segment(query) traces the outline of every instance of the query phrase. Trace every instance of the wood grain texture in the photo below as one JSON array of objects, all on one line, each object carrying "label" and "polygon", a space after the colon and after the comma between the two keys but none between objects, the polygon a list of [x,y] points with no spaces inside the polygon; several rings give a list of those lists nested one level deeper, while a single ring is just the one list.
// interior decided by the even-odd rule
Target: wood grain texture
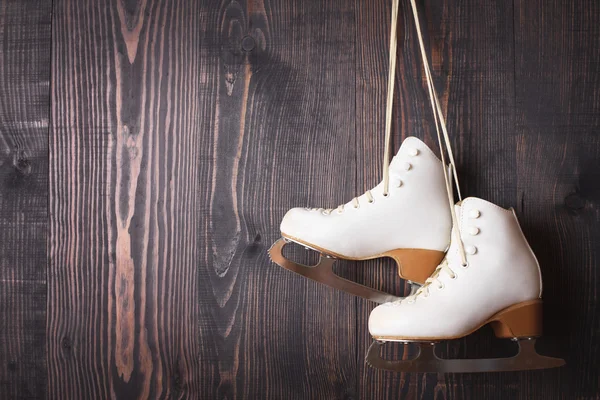
[{"label": "wood grain texture", "polygon": [[563,2],[559,1],[519,1],[515,2],[515,65],[516,77],[518,209],[525,232],[540,261],[544,280],[544,318],[546,337],[543,343],[548,348],[556,347],[566,360],[568,366],[559,371],[536,374],[522,398],[561,398],[600,399],[600,322],[599,318],[600,201],[600,4],[596,1]]},{"label": "wood grain texture", "polygon": [[48,398],[187,398],[199,392],[202,376],[198,367],[199,358],[197,288],[197,195],[206,188],[198,187],[199,161],[197,152],[203,135],[197,123],[201,82],[199,49],[203,14],[199,4],[194,1],[179,2],[175,5],[164,1],[109,1],[102,7],[93,1],[57,0],[54,5],[52,75],[52,123],[50,137],[50,258],[48,288]]},{"label": "wood grain texture", "polygon": [[199,242],[202,260],[199,299],[205,320],[201,327],[202,353],[211,357],[211,378],[202,389],[203,398],[292,399],[325,399],[354,397],[356,393],[355,337],[352,333],[356,324],[352,298],[298,277],[270,262],[265,251],[279,236],[279,222],[290,207],[320,204],[329,207],[353,196],[354,122],[354,25],[352,5],[345,1],[316,2],[280,0],[276,1],[221,1],[209,11],[208,31],[218,33],[219,57],[211,67],[211,79],[202,120],[207,121],[205,142],[210,150],[200,176],[200,186],[208,188],[204,198],[208,205],[200,231],[206,232]]},{"label": "wood grain texture", "polygon": [[45,341],[47,208],[48,196],[48,139],[51,25],[51,1],[0,1],[0,399],[44,397],[46,385]]}]

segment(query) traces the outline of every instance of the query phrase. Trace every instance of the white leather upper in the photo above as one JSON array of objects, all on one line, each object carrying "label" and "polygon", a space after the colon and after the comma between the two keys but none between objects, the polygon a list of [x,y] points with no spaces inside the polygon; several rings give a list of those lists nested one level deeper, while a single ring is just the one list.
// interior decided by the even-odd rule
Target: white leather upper
[{"label": "white leather upper", "polygon": [[500,310],[520,302],[541,298],[542,284],[539,265],[521,230],[513,210],[506,210],[486,201],[476,198],[468,198],[455,206],[459,222],[461,234],[467,254],[468,266],[463,269],[454,236],[447,257],[450,268],[456,273],[456,280],[444,271],[440,271],[438,279],[444,286],[441,290],[436,282],[430,284],[428,298],[422,294],[413,299],[408,298],[399,303],[387,303],[379,306],[372,311],[369,321],[369,331],[374,336],[389,336],[411,338],[439,338],[464,336]]},{"label": "white leather upper", "polygon": [[329,213],[322,209],[292,208],[284,217],[281,224],[281,231],[284,236],[297,239],[343,256],[355,258],[365,258],[381,254],[388,251],[403,248],[423,249],[445,251],[448,247],[450,239],[451,221],[444,179],[445,168],[431,150],[420,140],[414,137],[407,137],[390,164],[390,191],[388,196],[384,198],[382,182],[370,191],[375,201],[369,204],[367,196],[363,195],[358,198],[359,208],[354,208],[352,201],[344,205],[344,210],[340,213],[335,209]]}]

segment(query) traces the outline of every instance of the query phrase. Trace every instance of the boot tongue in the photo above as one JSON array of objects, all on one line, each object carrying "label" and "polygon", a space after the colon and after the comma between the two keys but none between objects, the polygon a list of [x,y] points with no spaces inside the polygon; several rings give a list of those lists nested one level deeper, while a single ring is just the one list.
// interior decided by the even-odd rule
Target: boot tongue
[{"label": "boot tongue", "polygon": [[462,206],[459,204],[461,203],[458,203],[454,205],[454,208],[458,222],[460,223],[460,222],[462,215]]},{"label": "boot tongue", "polygon": [[[461,228],[460,223],[461,225],[462,215],[464,211],[460,203],[458,203],[454,205],[454,210],[456,215],[456,219],[458,226],[459,230]],[[453,231],[457,228],[453,226]],[[454,240],[454,237],[451,239]]]},{"label": "boot tongue", "polygon": [[[448,253],[454,254],[458,248],[458,245],[456,240],[457,228],[457,227],[453,225],[452,229],[450,245],[450,249],[449,249]],[[454,210],[456,214],[456,219],[458,224],[460,225],[463,210],[460,204],[461,203],[458,203],[454,205]]]},{"label": "boot tongue", "polygon": [[399,153],[393,157],[390,163],[390,170],[399,170],[400,168],[400,157]]},{"label": "boot tongue", "polygon": [[401,162],[402,164],[401,157],[401,151],[402,153],[404,147],[408,147],[408,144],[406,144],[407,141],[405,140],[396,154],[392,159],[390,163],[390,169],[399,170],[401,167]]},{"label": "boot tongue", "polygon": [[413,148],[419,151],[423,151],[428,148],[421,140],[413,136],[408,136],[402,143],[397,153],[392,159],[390,163],[390,167],[396,169],[401,168],[401,153],[407,154],[409,149]]}]

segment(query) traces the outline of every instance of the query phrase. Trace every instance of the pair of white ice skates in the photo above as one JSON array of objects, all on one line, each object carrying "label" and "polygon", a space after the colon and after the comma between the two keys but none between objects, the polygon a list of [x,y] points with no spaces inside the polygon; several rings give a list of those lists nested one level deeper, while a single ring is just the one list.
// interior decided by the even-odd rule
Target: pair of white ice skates
[{"label": "pair of white ice skates", "polygon": [[[547,368],[563,365],[563,360],[540,356],[534,350],[535,339],[542,335],[542,279],[537,261],[521,230],[514,211],[504,209],[479,198],[467,198],[454,205],[457,224],[452,230],[452,218],[448,206],[443,164],[425,144],[417,138],[408,137],[390,164],[390,189],[386,197],[383,191],[383,183],[348,203],[335,209],[294,208],[286,214],[281,224],[282,237],[270,250],[271,258],[282,267],[328,285],[382,304],[373,310],[369,319],[369,330],[375,341],[369,350],[367,360],[373,367],[409,372],[477,372]],[[366,260],[388,256],[396,261],[400,277],[420,285],[410,296],[401,299],[341,278],[331,270],[335,259]],[[490,323],[497,337],[519,340],[521,350],[517,357],[502,359],[441,360],[435,356],[432,345],[436,342],[464,337]],[[386,341],[426,343],[417,359],[387,362],[380,357],[380,345]],[[321,252],[321,258],[318,266],[310,267],[298,264],[285,258],[282,253],[283,246],[290,241]]]},{"label": "pair of white ice skates", "polygon": [[[384,160],[384,181],[371,190],[336,209],[312,208],[293,208],[285,216],[281,224],[282,238],[273,245],[269,253],[274,262],[285,268],[330,286],[381,304],[372,311],[369,320],[369,331],[375,340],[367,353],[367,362],[376,368],[408,372],[481,372],[538,369],[563,366],[564,360],[539,355],[534,349],[535,341],[542,333],[542,280],[539,265],[521,230],[513,209],[506,210],[482,199],[471,197],[455,203],[450,180],[458,181],[444,119],[434,88],[421,34],[415,1],[411,0],[440,146],[441,161],[420,139],[412,137],[406,139],[391,162]],[[383,257],[392,258],[397,264],[399,276],[413,283],[413,289],[409,297],[399,298],[341,278],[332,271],[335,259],[366,260]],[[435,342],[465,337],[487,324],[491,324],[496,336],[518,341],[520,350],[515,357],[495,359],[442,360],[434,354]],[[408,360],[389,361],[380,356],[380,346],[387,341],[424,344],[416,358]],[[319,264],[311,267],[296,263],[282,256],[283,247],[291,241],[321,253]],[[398,0],[394,0],[390,60],[390,81],[386,122],[386,148],[389,144],[396,48],[395,36]],[[446,168],[441,131],[451,165]]]}]

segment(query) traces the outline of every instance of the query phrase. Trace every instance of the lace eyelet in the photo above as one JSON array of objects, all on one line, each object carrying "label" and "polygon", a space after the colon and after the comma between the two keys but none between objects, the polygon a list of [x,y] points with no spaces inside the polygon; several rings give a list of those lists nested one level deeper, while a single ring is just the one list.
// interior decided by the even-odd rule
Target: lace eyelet
[{"label": "lace eyelet", "polygon": [[338,209],[337,214],[341,214],[345,211],[342,210],[339,210]]},{"label": "lace eyelet", "polygon": [[476,227],[470,227],[468,231],[471,236],[475,236],[479,234],[480,233],[480,229]]},{"label": "lace eyelet", "polygon": [[330,215],[330,212],[324,211],[322,211],[322,215],[326,215],[324,216]]},{"label": "lace eyelet", "polygon": [[461,268],[466,269],[469,267],[469,263],[468,262],[465,264],[461,264]]},{"label": "lace eyelet", "polygon": [[387,198],[391,195],[389,193],[383,193],[383,197]]},{"label": "lace eyelet", "polygon": [[376,201],[372,200],[369,200],[368,203],[370,204],[372,204]]},{"label": "lace eyelet", "polygon": [[355,209],[359,209],[360,207],[360,205],[356,205],[352,207]]},{"label": "lace eyelet", "polygon": [[454,275],[449,278],[452,280],[456,280],[458,276],[457,272],[456,274],[455,272]]},{"label": "lace eyelet", "polygon": [[438,290],[442,290],[446,287],[444,286],[446,285],[442,284],[437,286]]}]

